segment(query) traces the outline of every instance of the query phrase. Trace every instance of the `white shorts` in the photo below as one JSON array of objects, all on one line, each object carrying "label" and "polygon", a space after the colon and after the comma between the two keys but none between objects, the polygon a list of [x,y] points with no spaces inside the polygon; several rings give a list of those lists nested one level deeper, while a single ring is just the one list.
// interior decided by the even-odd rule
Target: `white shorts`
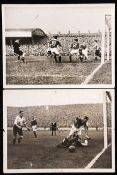
[{"label": "white shorts", "polygon": [[49,48],[46,50],[48,51],[46,52],[51,51],[51,53],[56,53],[54,54],[59,55],[59,53],[58,48]]},{"label": "white shorts", "polygon": [[80,137],[81,133],[82,128],[77,128],[73,125],[75,124],[73,124],[69,134],[68,137],[72,136],[77,130],[77,133]]},{"label": "white shorts", "polygon": [[83,56],[84,54],[87,58],[88,56],[88,49],[87,48],[82,50]]},{"label": "white shorts", "polygon": [[72,49],[70,53],[71,55],[76,54],[80,55],[79,54],[79,49]]},{"label": "white shorts", "polygon": [[33,125],[32,128],[33,131],[37,131],[37,125]]}]

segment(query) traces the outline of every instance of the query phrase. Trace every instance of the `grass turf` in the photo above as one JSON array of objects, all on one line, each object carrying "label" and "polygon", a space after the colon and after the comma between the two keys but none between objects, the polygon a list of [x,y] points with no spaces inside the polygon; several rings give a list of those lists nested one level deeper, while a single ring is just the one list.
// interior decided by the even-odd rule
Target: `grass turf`
[{"label": "grass turf", "polygon": [[92,62],[86,62],[82,63],[78,60],[72,62],[74,63],[68,63],[69,59],[68,57],[62,57],[62,63],[55,63],[55,62],[52,58],[40,57],[26,57],[26,63],[18,63],[16,57],[8,57],[6,60],[6,84],[13,85],[13,84],[20,85],[29,85],[33,84],[37,85],[46,84],[81,84],[90,73],[98,66],[100,61]]},{"label": "grass turf", "polygon": [[112,70],[111,66],[111,62],[108,62],[104,64],[94,76],[93,79],[88,83],[91,84],[111,84],[112,82],[112,72],[111,68]]},{"label": "grass turf", "polygon": [[[21,144],[12,145],[12,131],[8,129],[8,153],[7,155],[8,169],[42,169],[47,168],[45,169],[51,168],[49,169],[68,168],[83,168],[100,152],[103,147],[103,131],[97,131],[99,132],[93,131],[89,131],[89,134],[92,139],[90,140],[89,145],[88,147],[82,147],[76,148],[76,149],[75,153],[70,153],[67,148],[57,148],[56,145],[60,143],[64,137],[66,137],[69,131],[62,131],[55,136],[51,136],[51,132],[49,131],[39,131],[37,132],[38,136],[38,138],[34,138],[33,134],[32,132],[24,131],[24,139],[23,139]],[[103,160],[103,161],[101,165],[101,168],[106,167],[108,166],[108,162]],[[108,160],[109,158],[111,163],[111,158],[109,155]]]}]

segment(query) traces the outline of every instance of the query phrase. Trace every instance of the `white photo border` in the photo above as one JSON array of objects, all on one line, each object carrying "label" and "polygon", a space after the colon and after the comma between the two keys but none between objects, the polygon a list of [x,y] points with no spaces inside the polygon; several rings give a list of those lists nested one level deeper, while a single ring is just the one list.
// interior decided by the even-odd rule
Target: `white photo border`
[{"label": "white photo border", "polygon": [[[3,57],[3,88],[7,88],[11,89],[16,88],[35,88],[114,88],[115,86],[115,3],[99,3],[97,4],[35,4],[37,5],[31,4],[2,4],[2,39]],[[12,85],[6,84],[6,58],[5,41],[5,15],[4,8],[7,7],[25,7],[23,6],[28,7],[38,7],[36,6],[43,7],[49,7],[47,6],[53,7],[51,6],[58,7],[58,6],[65,7],[85,7],[97,7],[104,8],[109,7],[113,9],[112,16],[112,39],[113,37],[112,46],[112,83],[110,84],[77,84],[79,85],[73,84],[59,84],[37,85],[33,84],[29,85],[21,84],[23,85],[15,85],[17,84]]]},{"label": "white photo border", "polygon": [[[84,172],[88,173],[93,172],[107,172],[107,173],[111,172],[115,172],[115,102],[115,91],[111,89],[92,89],[92,91],[103,92],[110,91],[112,95],[112,129],[111,135],[112,139],[112,168],[102,169],[104,168],[99,169],[95,168],[85,169],[86,168],[82,169],[63,169],[8,169],[7,166],[7,107],[10,105],[8,101],[7,103],[7,97],[8,99],[7,92],[9,91],[9,93],[13,94],[13,90],[9,90],[5,90],[3,94],[3,128],[5,132],[2,133],[4,134],[3,137],[3,169],[4,173],[55,173],[72,172],[77,172],[77,173],[81,172],[85,173]],[[53,91],[59,92],[63,92],[67,90],[63,89],[55,90],[44,89],[42,90],[37,90],[36,89],[36,93],[40,92],[40,93],[44,91],[45,92],[48,94],[48,92],[52,91],[55,92]],[[34,92],[35,90],[16,90],[18,94],[18,91],[19,91],[25,94],[26,91],[29,91]],[[73,92],[74,91],[76,92],[80,90],[78,89],[71,89],[73,90],[68,89]],[[86,89],[82,89],[82,91],[87,91]],[[16,99],[13,100],[17,101]]]}]

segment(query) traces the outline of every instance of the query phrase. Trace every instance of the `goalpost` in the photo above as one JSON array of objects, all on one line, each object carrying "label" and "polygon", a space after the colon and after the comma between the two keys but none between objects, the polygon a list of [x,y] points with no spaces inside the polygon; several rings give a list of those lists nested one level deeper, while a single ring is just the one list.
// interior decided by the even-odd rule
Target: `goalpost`
[{"label": "goalpost", "polygon": [[101,64],[102,64],[106,61],[104,60],[110,61],[108,60],[112,57],[110,57],[112,53],[112,15],[108,14],[105,14],[104,17],[103,21],[102,34],[101,49]]},{"label": "goalpost", "polygon": [[[109,112],[108,108],[109,106],[107,105],[111,105],[110,106],[111,109],[112,102],[112,100],[111,95],[109,91],[104,91],[103,94],[103,116],[104,130],[104,148],[105,150],[108,146],[108,128],[110,127],[111,128],[111,123],[110,126],[109,127],[109,122],[108,124],[109,118]],[[111,110],[110,111],[110,115],[111,119],[110,120],[112,119],[111,112]]]}]

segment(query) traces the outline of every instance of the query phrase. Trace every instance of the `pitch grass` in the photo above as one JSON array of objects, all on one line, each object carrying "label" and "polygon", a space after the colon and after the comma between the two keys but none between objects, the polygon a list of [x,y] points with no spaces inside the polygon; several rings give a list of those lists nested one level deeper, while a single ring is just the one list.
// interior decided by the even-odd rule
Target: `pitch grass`
[{"label": "pitch grass", "polygon": [[[112,151],[111,148],[112,150],[111,146],[101,155],[100,160],[99,158],[95,164],[94,164],[92,168],[112,168],[112,156],[111,155]],[[106,164],[105,162],[106,160]]]},{"label": "pitch grass", "polygon": [[[8,153],[7,157],[8,163],[8,169],[48,169],[48,168],[52,169],[57,168],[55,169],[62,168],[83,168],[102,150],[103,146],[103,131],[97,131],[99,132],[94,131],[90,131],[89,134],[92,139],[90,140],[89,145],[88,147],[80,147],[76,149],[75,153],[70,153],[67,148],[57,148],[56,145],[58,144],[65,138],[69,131],[65,131],[57,132],[57,136],[51,136],[51,131],[39,131],[37,132],[38,136],[38,138],[34,138],[33,134],[32,132],[24,131],[24,139],[23,139],[21,144],[12,145],[12,131],[8,129]],[[106,159],[102,159],[103,161],[104,162],[100,162],[101,168],[105,167],[108,168],[109,164],[108,166]],[[107,156],[111,163],[111,157],[107,155],[104,157],[107,158]]]},{"label": "pitch grass", "polygon": [[73,63],[67,63],[69,62],[69,58],[67,57],[62,57],[62,63],[55,63],[54,59],[45,57],[36,57],[32,56],[34,57],[26,57],[26,63],[18,63],[16,57],[8,57],[6,60],[6,84],[12,85],[16,84],[17,85],[30,85],[34,84],[36,85],[51,84],[81,84],[90,73],[99,65],[100,61],[93,62],[95,61],[90,62],[86,61],[83,63],[82,63],[78,60],[74,60]]},{"label": "pitch grass", "polygon": [[94,76],[93,79],[88,83],[91,84],[111,84],[112,82],[112,73],[111,66],[112,66],[111,62],[108,62],[104,64],[100,69]]}]

